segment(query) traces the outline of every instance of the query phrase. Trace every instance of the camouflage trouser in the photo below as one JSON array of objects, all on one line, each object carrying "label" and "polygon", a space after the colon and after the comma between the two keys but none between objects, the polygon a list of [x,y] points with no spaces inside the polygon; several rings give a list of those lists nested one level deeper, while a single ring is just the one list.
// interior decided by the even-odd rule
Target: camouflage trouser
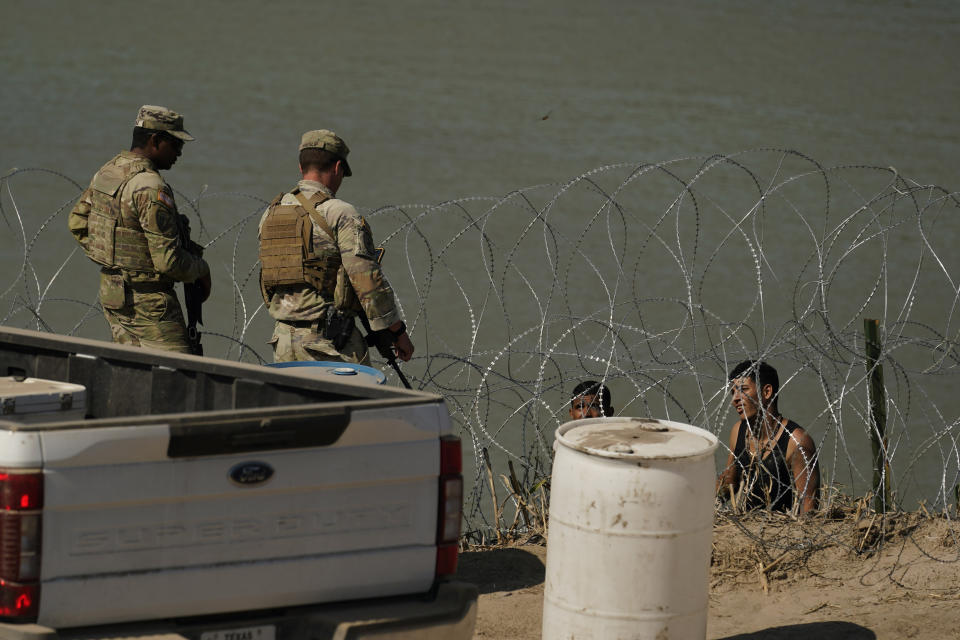
[{"label": "camouflage trouser", "polygon": [[321,335],[324,324],[308,326],[294,326],[277,320],[273,336],[269,342],[274,349],[274,362],[309,361],[323,361],[346,362],[370,365],[370,359],[366,344],[360,331],[354,326],[352,334],[343,348],[339,351],[335,349],[332,342]]},{"label": "camouflage trouser", "polygon": [[179,301],[172,289],[152,292],[140,292],[128,290],[126,294],[126,304],[119,308],[107,308],[103,295],[101,299],[105,317],[110,327],[113,341],[122,344],[186,353],[191,352],[185,323]]}]

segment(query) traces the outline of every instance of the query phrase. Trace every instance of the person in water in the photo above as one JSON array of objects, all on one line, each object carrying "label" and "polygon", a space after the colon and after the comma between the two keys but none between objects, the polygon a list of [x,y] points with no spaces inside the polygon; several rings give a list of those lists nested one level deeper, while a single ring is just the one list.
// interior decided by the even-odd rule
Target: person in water
[{"label": "person in water", "polygon": [[815,444],[810,436],[802,427],[781,415],[778,407],[779,381],[776,369],[763,361],[746,360],[737,365],[728,375],[731,401],[740,418],[732,427],[729,442],[730,451],[726,467],[717,479],[716,490],[722,498],[729,489],[743,496],[743,505],[748,509],[765,508],[778,511],[790,511],[796,502],[799,513],[807,513],[817,509],[820,480]]},{"label": "person in water", "polygon": [[611,394],[608,386],[593,380],[587,380],[577,385],[572,392],[570,408],[569,412],[571,419],[577,419],[601,417],[608,417],[613,415],[613,408],[611,404]]}]

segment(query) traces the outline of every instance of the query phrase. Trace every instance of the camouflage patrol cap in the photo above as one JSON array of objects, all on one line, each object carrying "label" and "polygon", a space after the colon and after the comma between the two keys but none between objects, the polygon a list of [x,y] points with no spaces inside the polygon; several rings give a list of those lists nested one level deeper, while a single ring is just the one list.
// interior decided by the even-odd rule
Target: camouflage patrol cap
[{"label": "camouflage patrol cap", "polygon": [[316,148],[325,150],[339,157],[344,162],[344,176],[352,176],[352,171],[346,158],[349,153],[349,149],[343,140],[333,132],[325,129],[308,131],[302,135],[299,151],[310,148]]},{"label": "camouflage patrol cap", "polygon": [[165,107],[149,105],[144,105],[140,109],[134,126],[152,130],[164,131],[182,140],[187,141],[196,140],[183,127],[183,116]]}]

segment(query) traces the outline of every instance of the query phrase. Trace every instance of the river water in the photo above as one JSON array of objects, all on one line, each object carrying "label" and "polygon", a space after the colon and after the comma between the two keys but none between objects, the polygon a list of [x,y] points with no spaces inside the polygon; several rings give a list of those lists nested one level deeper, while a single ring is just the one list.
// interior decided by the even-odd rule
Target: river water
[{"label": "river water", "polygon": [[[162,104],[184,113],[186,128],[196,137],[167,177],[209,251],[216,289],[205,313],[213,353],[256,360],[233,349],[238,338],[267,358],[270,322],[255,310],[255,236],[250,227],[265,202],[297,180],[296,149],[302,131],[330,127],[348,141],[353,174],[338,194],[365,212],[388,248],[385,266],[401,296],[422,360],[411,367],[423,387],[446,394],[470,442],[467,468],[485,445],[499,467],[506,459],[545,455],[569,388],[583,377],[606,374],[623,413],[686,420],[724,434],[733,418],[724,401],[723,371],[742,357],[763,353],[793,378],[791,413],[814,432],[833,480],[863,491],[869,446],[862,420],[862,367],[822,355],[857,342],[844,338],[822,351],[783,328],[819,284],[827,283],[831,329],[820,330],[812,313],[799,323],[819,339],[837,329],[856,334],[863,316],[880,317],[889,328],[905,319],[954,340],[958,275],[956,206],[936,203],[942,191],[920,191],[921,204],[867,207],[880,220],[902,215],[878,241],[867,222],[841,223],[877,194],[898,194],[919,183],[956,191],[960,182],[960,84],[960,6],[953,2],[679,2],[664,6],[625,2],[382,2],[320,3],[232,1],[166,2],[158,6],[116,1],[3,0],[0,13],[0,170],[44,168],[12,175],[1,194],[7,230],[0,252],[6,274],[5,313],[54,278],[49,294],[67,302],[48,302],[39,314],[52,330],[106,338],[93,303],[95,269],[73,250],[62,209],[81,185],[128,140],[140,104]],[[933,374],[887,374],[901,419],[903,495],[944,500],[957,476],[955,366],[949,358]],[[721,319],[750,326],[734,335],[702,326],[670,344],[683,357],[665,358],[651,344],[692,317],[673,302],[691,300]],[[897,360],[911,371],[924,371],[951,349],[934,340]],[[700,174],[706,158],[754,149],[791,149],[804,156],[756,150]],[[617,331],[572,322],[599,313],[616,323]],[[807,264],[833,240],[827,274]],[[750,217],[750,236],[725,245],[743,215]],[[703,190],[677,204],[683,180],[697,182]],[[676,174],[658,170],[631,177],[645,163],[670,163]],[[778,198],[759,214],[753,208],[772,184]],[[16,312],[6,322],[35,327],[32,313]],[[813,220],[808,210],[826,204],[834,217]],[[36,274],[20,272],[26,245]],[[593,169],[593,181],[562,186]],[[821,167],[880,167],[817,173]],[[847,382],[858,400],[844,403]],[[925,425],[911,437],[907,422]]]}]

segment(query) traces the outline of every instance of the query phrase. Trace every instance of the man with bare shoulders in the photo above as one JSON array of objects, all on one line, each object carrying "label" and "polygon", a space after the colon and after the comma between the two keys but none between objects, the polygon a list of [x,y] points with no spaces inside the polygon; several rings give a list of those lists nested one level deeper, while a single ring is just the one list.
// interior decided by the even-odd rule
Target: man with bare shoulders
[{"label": "man with bare shoulders", "polygon": [[807,513],[817,509],[820,478],[814,441],[804,429],[781,415],[778,408],[779,380],[777,372],[773,367],[762,361],[747,360],[737,365],[729,374],[731,401],[741,419],[732,426],[729,443],[730,451],[726,467],[717,480],[717,492],[724,498],[729,486],[735,492],[743,496],[742,504],[748,509],[764,508],[780,511],[790,511],[796,499],[799,513]]}]

